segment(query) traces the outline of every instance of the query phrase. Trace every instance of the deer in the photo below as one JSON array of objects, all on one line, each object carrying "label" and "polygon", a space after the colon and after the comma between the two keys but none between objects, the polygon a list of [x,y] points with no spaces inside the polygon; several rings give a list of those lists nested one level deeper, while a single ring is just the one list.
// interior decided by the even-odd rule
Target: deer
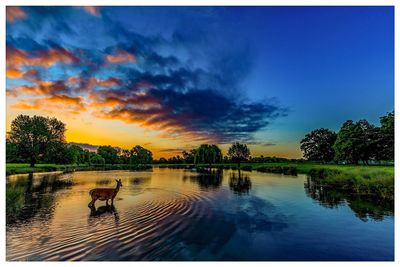
[{"label": "deer", "polygon": [[106,201],[106,205],[108,205],[108,200],[111,199],[111,205],[113,205],[113,201],[122,185],[121,179],[117,180],[116,178],[115,180],[117,183],[116,188],[95,188],[89,191],[89,195],[90,195],[92,199],[90,203],[88,205],[89,208],[94,206],[96,200],[99,200]]}]

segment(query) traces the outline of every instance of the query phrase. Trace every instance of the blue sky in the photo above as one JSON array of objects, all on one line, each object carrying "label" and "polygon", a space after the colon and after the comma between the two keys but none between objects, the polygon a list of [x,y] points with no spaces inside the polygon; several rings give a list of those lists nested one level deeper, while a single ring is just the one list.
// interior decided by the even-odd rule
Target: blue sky
[{"label": "blue sky", "polygon": [[167,151],[173,147],[187,149],[197,142],[214,142],[224,146],[236,140],[250,143],[255,154],[300,157],[299,142],[306,132],[322,127],[338,130],[346,119],[360,120],[364,118],[379,126],[379,117],[394,108],[394,7],[106,7],[90,8],[68,7],[19,7],[7,10],[7,68],[11,70],[7,77],[7,119],[9,123],[19,113],[56,115],[65,117],[70,126],[69,141],[93,141],[89,129],[86,134],[77,130],[78,122],[85,119],[97,125],[87,126],[92,132],[102,127],[109,129],[109,136],[116,136],[112,129],[118,129],[128,137],[123,141],[105,137],[94,142],[111,142],[116,145],[129,146],[146,142],[143,131],[147,133],[154,150]]}]

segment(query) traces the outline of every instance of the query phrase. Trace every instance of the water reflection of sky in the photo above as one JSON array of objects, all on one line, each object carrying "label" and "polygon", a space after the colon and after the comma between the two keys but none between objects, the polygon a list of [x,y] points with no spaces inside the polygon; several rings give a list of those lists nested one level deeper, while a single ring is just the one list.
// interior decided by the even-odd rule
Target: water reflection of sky
[{"label": "water reflection of sky", "polygon": [[[109,172],[80,172],[65,174],[7,176],[7,259],[12,260],[379,260],[393,260],[394,246],[393,207],[331,192],[322,193],[304,176],[287,176],[254,172],[220,171],[199,174],[189,170],[155,169],[150,172],[113,171]],[[95,209],[89,209],[86,204],[91,200],[88,191],[95,187],[115,187],[115,178],[122,179],[123,186],[117,196],[114,207],[107,207],[103,202],[97,201]]]}]

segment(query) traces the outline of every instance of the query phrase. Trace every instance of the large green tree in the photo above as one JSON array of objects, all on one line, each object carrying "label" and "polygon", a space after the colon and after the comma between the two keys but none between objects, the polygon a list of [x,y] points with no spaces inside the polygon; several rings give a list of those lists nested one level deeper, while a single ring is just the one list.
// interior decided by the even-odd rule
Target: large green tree
[{"label": "large green tree", "polygon": [[336,133],[325,128],[322,128],[311,131],[310,133],[306,134],[304,138],[300,142],[301,146],[300,147],[303,152],[304,158],[311,160],[319,161],[325,163],[333,160],[335,153],[333,146],[336,140]]},{"label": "large green tree", "polygon": [[12,142],[8,139],[6,141],[6,162],[9,163],[13,163],[20,162],[21,160],[18,155],[18,153],[17,146]]},{"label": "large green tree", "polygon": [[104,159],[106,164],[113,164],[117,163],[118,157],[118,153],[117,149],[113,148],[114,147],[107,145],[109,146],[99,146],[97,150],[97,153]]},{"label": "large green tree", "polygon": [[76,145],[69,145],[66,149],[66,155],[69,164],[82,164],[87,162],[86,153],[82,148]]},{"label": "large green tree", "polygon": [[89,156],[90,164],[99,165],[104,165],[105,163],[104,157],[103,159],[99,154],[98,154],[94,152],[89,152]]},{"label": "large green tree", "polygon": [[249,159],[250,157],[250,151],[246,144],[241,144],[238,142],[237,142],[233,144],[232,145],[228,150],[228,152],[227,154],[230,159],[238,164],[238,168],[240,169],[240,163]]},{"label": "large green tree", "polygon": [[380,120],[381,126],[379,130],[379,137],[377,155],[377,159],[386,160],[394,160],[394,121],[395,123],[394,115],[394,111],[393,111],[384,116],[380,117]]},{"label": "large green tree", "polygon": [[220,162],[222,159],[222,153],[218,146],[215,145],[203,144],[200,147],[196,149],[195,157],[194,160],[195,164],[202,163],[209,164],[210,168],[212,164]]},{"label": "large green tree", "polygon": [[26,115],[19,115],[11,122],[10,141],[16,145],[17,152],[20,157],[25,158],[29,161],[31,167],[34,167],[35,164],[47,154],[47,156],[51,150],[56,152],[60,149],[64,149],[65,141],[65,124],[55,118],[51,118],[39,116],[35,116],[31,117]]},{"label": "large green tree", "polygon": [[151,164],[153,159],[151,151],[144,148],[138,145],[134,147],[133,147],[131,151],[131,163],[134,164]]},{"label": "large green tree", "polygon": [[361,160],[366,164],[368,164],[368,161],[373,158],[377,148],[377,140],[378,129],[365,120],[361,120],[355,123],[351,120],[347,120],[342,126],[338,133],[336,141],[334,145],[335,155],[335,160],[345,161],[356,164]]}]

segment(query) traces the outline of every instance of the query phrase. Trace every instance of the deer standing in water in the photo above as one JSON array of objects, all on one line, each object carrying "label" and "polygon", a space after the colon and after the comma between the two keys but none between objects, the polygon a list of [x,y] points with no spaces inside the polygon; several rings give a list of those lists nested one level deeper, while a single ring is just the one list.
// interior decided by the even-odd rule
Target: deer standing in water
[{"label": "deer standing in water", "polygon": [[95,201],[98,200],[106,201],[106,205],[108,205],[108,200],[111,199],[111,205],[113,205],[113,201],[116,196],[118,192],[120,187],[122,187],[122,183],[120,178],[119,180],[116,179],[117,184],[116,188],[97,188],[90,190],[89,195],[91,196],[92,200],[88,205],[90,207],[94,206]]}]

